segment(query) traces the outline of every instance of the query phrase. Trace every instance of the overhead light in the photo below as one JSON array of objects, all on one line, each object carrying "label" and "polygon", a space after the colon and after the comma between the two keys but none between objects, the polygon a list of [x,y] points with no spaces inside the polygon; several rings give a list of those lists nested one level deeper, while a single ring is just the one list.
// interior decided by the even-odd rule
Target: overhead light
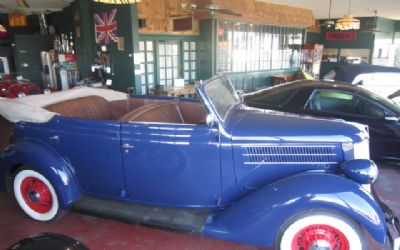
[{"label": "overhead light", "polygon": [[109,4],[131,4],[138,3],[142,0],[94,0],[92,1],[102,3]]},{"label": "overhead light", "polygon": [[348,14],[343,17],[345,18],[338,19],[336,22],[335,30],[356,30],[360,29],[360,20],[355,18],[351,15],[350,14],[350,0],[349,1]]},{"label": "overhead light", "polygon": [[346,17],[340,19],[336,21],[336,25],[335,28],[337,30],[356,30],[360,29],[360,20],[358,19],[356,19],[349,15],[344,16]]}]

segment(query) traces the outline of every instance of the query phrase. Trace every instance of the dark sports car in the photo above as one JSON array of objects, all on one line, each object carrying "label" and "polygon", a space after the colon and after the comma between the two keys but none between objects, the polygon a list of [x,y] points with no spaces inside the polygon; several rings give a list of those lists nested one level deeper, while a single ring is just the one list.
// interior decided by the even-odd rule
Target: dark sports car
[{"label": "dark sports car", "polygon": [[379,162],[387,162],[400,164],[400,125],[399,121],[400,113],[400,107],[389,100],[381,97],[369,91],[359,87],[339,83],[319,81],[303,81],[284,84],[247,94],[243,97],[246,105],[258,108],[285,111],[293,113],[332,118],[340,118],[349,121],[357,122],[369,125],[370,139],[370,148],[371,158]]}]

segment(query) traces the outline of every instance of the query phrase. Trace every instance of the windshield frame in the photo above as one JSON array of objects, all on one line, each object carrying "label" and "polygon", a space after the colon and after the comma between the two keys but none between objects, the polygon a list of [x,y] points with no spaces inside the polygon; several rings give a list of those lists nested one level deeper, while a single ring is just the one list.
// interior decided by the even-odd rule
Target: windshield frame
[{"label": "windshield frame", "polygon": [[[232,84],[226,76],[218,76],[207,81],[199,88],[199,92],[206,104],[212,111],[215,115],[221,122],[225,122],[227,116],[232,108],[237,105],[242,103],[241,102],[240,98]],[[224,103],[225,105],[221,107],[221,99],[228,100],[228,103]],[[225,96],[214,96],[218,93],[224,93]]]}]

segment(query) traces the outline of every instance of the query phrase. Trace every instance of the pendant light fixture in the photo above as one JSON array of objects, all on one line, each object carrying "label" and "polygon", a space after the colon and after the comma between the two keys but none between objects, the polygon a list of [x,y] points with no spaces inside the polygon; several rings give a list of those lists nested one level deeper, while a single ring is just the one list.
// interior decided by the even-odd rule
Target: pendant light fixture
[{"label": "pendant light fixture", "polygon": [[355,18],[351,15],[350,14],[350,10],[351,0],[349,0],[348,14],[343,17],[345,18],[338,19],[336,22],[335,29],[338,30],[356,30],[360,29],[360,20]]}]

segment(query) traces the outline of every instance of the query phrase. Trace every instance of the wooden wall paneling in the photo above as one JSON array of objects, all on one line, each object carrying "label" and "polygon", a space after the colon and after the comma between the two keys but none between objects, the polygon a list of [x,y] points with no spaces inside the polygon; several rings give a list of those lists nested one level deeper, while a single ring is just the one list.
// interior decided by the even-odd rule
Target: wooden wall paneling
[{"label": "wooden wall paneling", "polygon": [[[146,27],[140,29],[140,34],[166,34],[189,35],[199,35],[198,20],[202,20],[214,18],[219,19],[246,21],[251,21],[260,23],[304,27],[314,26],[314,18],[311,10],[277,4],[258,2],[254,0],[199,0],[195,1],[173,0],[142,0],[138,5],[138,17],[146,20]],[[180,7],[182,2],[195,3],[199,8],[203,8],[208,4],[215,4],[221,8],[225,8],[241,14],[241,17],[219,14],[212,15],[206,12],[195,12],[195,27],[192,31],[178,32],[172,32],[172,18],[179,16],[190,16],[190,11],[184,10]]]}]

